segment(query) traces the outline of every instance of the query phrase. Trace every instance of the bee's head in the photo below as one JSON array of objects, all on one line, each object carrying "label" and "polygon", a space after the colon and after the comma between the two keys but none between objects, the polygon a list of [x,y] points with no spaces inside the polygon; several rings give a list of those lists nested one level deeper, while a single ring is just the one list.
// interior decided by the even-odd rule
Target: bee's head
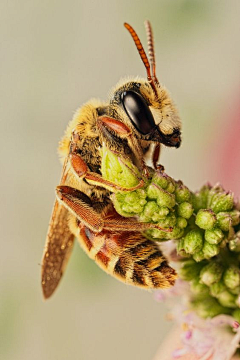
[{"label": "bee's head", "polygon": [[136,133],[141,139],[163,143],[164,145],[178,148],[181,143],[181,121],[177,111],[167,91],[159,82],[156,76],[155,69],[155,58],[154,51],[152,30],[149,22],[146,22],[151,68],[144,50],[140,41],[136,33],[130,25],[124,24],[129,31],[136,45],[147,72],[148,81],[144,80],[128,81],[123,84],[115,90],[112,101],[120,105],[130,121]]}]

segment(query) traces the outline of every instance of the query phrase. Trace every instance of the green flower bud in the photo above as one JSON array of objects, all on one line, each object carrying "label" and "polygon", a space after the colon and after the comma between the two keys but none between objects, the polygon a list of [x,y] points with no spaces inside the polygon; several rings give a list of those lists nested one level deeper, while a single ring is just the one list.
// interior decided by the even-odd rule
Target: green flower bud
[{"label": "green flower bud", "polygon": [[240,231],[238,231],[234,236],[232,240],[229,241],[229,249],[234,252],[240,252]]},{"label": "green flower bud", "polygon": [[175,184],[173,182],[169,182],[167,188],[166,186],[166,191],[170,193],[174,193],[175,189]]},{"label": "green flower bud", "polygon": [[142,219],[140,220],[144,221],[144,219],[147,223],[147,221],[151,221],[153,216],[156,214],[154,213],[158,214],[160,208],[159,207],[155,201],[148,201],[144,207],[143,213],[140,215],[142,215]]},{"label": "green flower bud", "polygon": [[185,251],[190,254],[193,254],[199,252],[202,248],[203,244],[203,240],[201,232],[198,230],[192,230],[188,232],[185,237],[184,240]]},{"label": "green flower bud", "polygon": [[135,213],[133,212],[127,212],[123,210],[122,206],[124,206],[125,196],[127,194],[120,193],[116,193],[111,195],[111,199],[113,203],[114,207],[119,214],[124,217],[130,217],[135,216]]},{"label": "green flower bud", "polygon": [[203,266],[203,264],[199,263],[197,263],[193,260],[188,260],[184,261],[182,266],[179,271],[179,274],[182,279],[187,281],[196,280],[198,277]]},{"label": "green flower bud", "polygon": [[233,289],[229,289],[230,292],[235,295],[240,295],[240,286],[238,286]]},{"label": "green flower bud", "polygon": [[132,212],[136,214],[138,214],[142,212],[143,210],[143,208],[147,201],[143,198],[140,197],[139,194],[138,190],[128,193],[126,193],[125,198],[124,204],[122,204],[122,209],[127,212]]},{"label": "green flower bud", "polygon": [[130,188],[136,186],[139,182],[140,173],[135,165],[133,165],[131,161],[125,158],[119,158],[119,156],[115,154],[104,145],[102,148],[102,158],[101,171],[103,178],[113,182],[119,185]]},{"label": "green flower bud", "polygon": [[188,202],[191,200],[191,193],[189,189],[180,181],[179,180],[176,184],[175,195],[177,203]]},{"label": "green flower bud", "polygon": [[[177,221],[176,217],[174,213],[170,213],[164,218],[159,220],[158,223],[161,227],[166,228],[172,227],[172,229],[175,225]],[[168,234],[172,235],[172,231],[171,233]]]},{"label": "green flower bud", "polygon": [[184,238],[180,238],[177,242],[177,251],[178,255],[182,256],[183,257],[187,257],[190,255],[186,253],[184,246]]},{"label": "green flower bud", "polygon": [[192,201],[193,205],[195,211],[199,211],[201,209],[206,209],[207,207],[207,203],[209,191],[210,191],[211,187],[208,183],[201,188],[199,192],[197,192],[194,194],[193,195]]},{"label": "green flower bud", "polygon": [[219,295],[223,292],[227,290],[226,286],[224,285],[222,281],[220,281],[215,283],[210,286],[210,292],[212,296],[218,298]]},{"label": "green flower bud", "polygon": [[164,190],[154,183],[153,183],[151,184],[150,184],[147,190],[147,194],[150,199],[156,199],[159,206],[164,207],[173,208],[175,205],[175,198],[173,194],[171,194]]},{"label": "green flower bud", "polygon": [[202,250],[200,250],[200,251],[196,253],[193,255],[193,259],[197,262],[199,262],[203,260],[204,258],[205,260],[205,258],[204,254]]},{"label": "green flower bud", "polygon": [[212,196],[210,201],[209,202],[209,208],[210,208],[216,213],[222,212],[229,211],[231,210],[234,204],[233,195],[232,193],[217,193]]},{"label": "green flower bud", "polygon": [[212,230],[206,230],[205,233],[205,239],[208,243],[213,244],[218,244],[223,240],[224,236],[223,232],[220,229],[216,228]]},{"label": "green flower bud", "polygon": [[219,294],[218,299],[219,303],[223,306],[229,308],[234,308],[236,307],[236,303],[237,297],[229,292],[229,291],[226,290]]},{"label": "green flower bud", "polygon": [[233,311],[232,315],[235,320],[239,323],[240,323],[240,309],[237,309]]},{"label": "green flower bud", "polygon": [[209,208],[213,197],[217,194],[225,194],[225,191],[223,187],[218,183],[216,184],[212,187],[211,186],[209,193],[208,191],[207,202],[207,206],[205,207]]},{"label": "green flower bud", "polygon": [[180,203],[177,209],[178,215],[186,219],[188,219],[192,216],[193,212],[193,206],[188,202],[184,202]]},{"label": "green flower bud", "polygon": [[187,227],[188,224],[186,219],[182,217],[178,217],[177,220],[177,226],[182,229]]},{"label": "green flower bud", "polygon": [[158,229],[149,229],[144,232],[145,237],[152,240],[157,241],[161,241],[170,240],[167,237],[167,233]]},{"label": "green flower bud", "polygon": [[208,286],[204,285],[206,284],[199,283],[198,279],[194,280],[191,284],[191,291],[196,295],[201,296],[205,296],[209,294],[209,290]]},{"label": "green flower bud", "polygon": [[198,211],[195,222],[199,227],[205,230],[208,229],[212,229],[214,226],[216,222],[216,216],[211,209],[202,209]]},{"label": "green flower bud", "polygon": [[230,265],[225,271],[223,277],[224,284],[230,289],[233,289],[239,286],[240,284],[240,273],[239,268],[233,265]]},{"label": "green flower bud", "polygon": [[159,209],[157,213],[153,214],[152,219],[155,222],[159,221],[164,218],[169,214],[169,209],[166,207],[159,207]]},{"label": "green flower bud", "polygon": [[156,171],[153,176],[151,181],[160,187],[164,189],[166,189],[169,184],[170,183],[174,184],[174,180],[169,176],[165,173],[160,171]]},{"label": "green flower bud", "polygon": [[206,297],[204,300],[204,302],[202,299],[194,301],[193,302],[193,307],[199,316],[203,318],[211,318],[221,314],[227,314],[231,313],[231,310],[220,305],[217,300],[211,297]]},{"label": "green flower bud", "polygon": [[221,212],[216,215],[217,217],[217,222],[220,229],[224,231],[229,231],[231,224],[232,220],[229,212]]},{"label": "green flower bud", "polygon": [[209,242],[205,241],[202,249],[204,256],[207,259],[209,259],[219,254],[220,250],[220,247],[218,245],[210,244]]},{"label": "green flower bud", "polygon": [[182,238],[184,234],[184,229],[177,226],[174,226],[172,232],[167,233],[167,238],[169,239],[176,240]]},{"label": "green flower bud", "polygon": [[237,226],[239,224],[240,220],[240,212],[238,210],[234,210],[229,213],[231,217],[232,223],[231,225],[233,226]]},{"label": "green flower bud", "polygon": [[212,262],[202,268],[200,275],[200,282],[208,286],[210,286],[215,283],[220,281],[223,272],[223,268],[219,263],[215,262]]}]

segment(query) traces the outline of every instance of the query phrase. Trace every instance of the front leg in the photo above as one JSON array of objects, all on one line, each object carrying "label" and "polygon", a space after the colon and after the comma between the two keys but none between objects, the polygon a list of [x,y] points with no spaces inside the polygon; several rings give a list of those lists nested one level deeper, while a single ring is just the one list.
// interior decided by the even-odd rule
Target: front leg
[{"label": "front leg", "polygon": [[102,230],[121,231],[134,231],[141,232],[146,230],[155,228],[161,230],[165,232],[171,232],[173,228],[163,228],[156,224],[150,223],[145,223],[139,222],[134,218],[124,218],[117,214],[113,208],[111,215],[105,216],[104,217],[95,210],[93,209],[92,204],[90,198],[80,191],[71,187],[67,186],[58,186],[56,190],[57,199],[61,203],[82,223],[94,232],[97,233],[101,232]]},{"label": "front leg", "polygon": [[159,164],[159,160],[161,147],[160,143],[157,143],[155,146],[155,147],[152,154],[152,162],[155,170],[164,171],[164,169],[163,165]]}]

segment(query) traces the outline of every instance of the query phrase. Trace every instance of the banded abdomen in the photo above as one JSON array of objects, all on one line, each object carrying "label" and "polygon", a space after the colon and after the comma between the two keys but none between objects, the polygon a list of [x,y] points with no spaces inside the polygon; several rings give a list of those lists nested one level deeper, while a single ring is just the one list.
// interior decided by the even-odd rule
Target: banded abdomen
[{"label": "banded abdomen", "polygon": [[90,230],[84,225],[80,225],[75,233],[82,247],[91,259],[95,260],[96,262],[103,270],[127,284],[133,285],[147,289],[167,288],[173,285],[177,276],[175,270],[170,267],[157,245],[152,241],[147,239],[139,232],[112,232],[103,230],[102,232],[97,234]]}]

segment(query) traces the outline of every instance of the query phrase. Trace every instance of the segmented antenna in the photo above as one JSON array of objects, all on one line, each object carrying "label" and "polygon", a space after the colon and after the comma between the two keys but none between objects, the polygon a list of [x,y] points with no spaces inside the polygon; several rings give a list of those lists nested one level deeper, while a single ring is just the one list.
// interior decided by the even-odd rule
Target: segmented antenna
[{"label": "segmented antenna", "polygon": [[140,56],[143,62],[147,72],[147,76],[148,80],[156,95],[157,97],[158,95],[151,73],[150,65],[146,54],[144,50],[140,40],[137,34],[133,28],[128,23],[124,23],[125,28],[128,30],[136,46]]},{"label": "segmented antenna", "polygon": [[150,23],[147,19],[145,22],[146,33],[147,35],[148,47],[148,51],[151,67],[152,76],[154,81],[158,86],[159,84],[159,82],[156,76],[156,66],[155,57],[154,44],[154,40],[152,28]]}]

